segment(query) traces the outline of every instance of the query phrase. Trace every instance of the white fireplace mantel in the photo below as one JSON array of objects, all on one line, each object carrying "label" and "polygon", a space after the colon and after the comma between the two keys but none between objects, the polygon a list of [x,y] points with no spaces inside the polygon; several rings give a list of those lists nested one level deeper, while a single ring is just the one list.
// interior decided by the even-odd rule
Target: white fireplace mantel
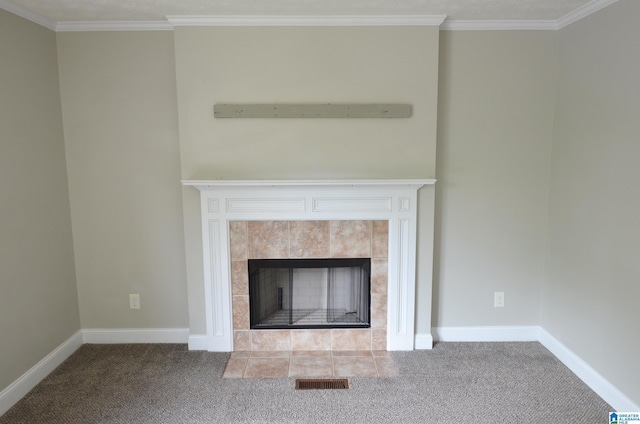
[{"label": "white fireplace mantel", "polygon": [[421,186],[436,184],[434,179],[391,179],[387,180],[184,180],[181,184],[199,189],[201,196],[201,206],[207,349],[211,351],[233,351],[233,343],[230,257],[229,246],[229,221],[287,220],[388,220],[389,226],[387,331],[387,350],[412,350],[414,345],[415,299],[416,288],[417,192]]}]

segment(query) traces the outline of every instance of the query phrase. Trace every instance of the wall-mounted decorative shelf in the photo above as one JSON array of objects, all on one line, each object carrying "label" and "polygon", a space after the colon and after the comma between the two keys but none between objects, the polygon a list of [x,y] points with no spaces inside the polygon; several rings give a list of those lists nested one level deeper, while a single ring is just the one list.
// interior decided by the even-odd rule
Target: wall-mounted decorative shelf
[{"label": "wall-mounted decorative shelf", "polygon": [[214,109],[214,118],[221,118],[269,119],[278,118],[336,118],[340,119],[359,118],[410,118],[412,114],[412,105],[406,104],[215,104]]}]

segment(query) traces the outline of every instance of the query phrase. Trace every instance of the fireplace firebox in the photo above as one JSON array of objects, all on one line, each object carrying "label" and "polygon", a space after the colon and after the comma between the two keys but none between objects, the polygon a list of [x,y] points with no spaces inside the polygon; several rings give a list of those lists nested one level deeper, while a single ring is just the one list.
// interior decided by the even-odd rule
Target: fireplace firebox
[{"label": "fireplace firebox", "polygon": [[370,328],[371,282],[371,260],[367,258],[333,258],[329,259],[252,259],[248,260],[249,282],[250,329],[266,329],[357,328]]}]

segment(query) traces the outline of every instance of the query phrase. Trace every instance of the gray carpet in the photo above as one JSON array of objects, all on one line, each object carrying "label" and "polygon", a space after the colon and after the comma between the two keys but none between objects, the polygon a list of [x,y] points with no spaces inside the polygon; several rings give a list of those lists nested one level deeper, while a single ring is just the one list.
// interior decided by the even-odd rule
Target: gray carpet
[{"label": "gray carpet", "polygon": [[562,422],[603,424],[613,409],[593,392],[538,342],[521,343],[439,343],[430,351],[394,352],[393,357],[401,374],[395,378],[349,378],[350,389],[295,391],[295,379],[221,379],[229,354],[186,350],[186,345],[84,345],[0,419],[0,424],[19,423],[334,423],[542,423]]}]

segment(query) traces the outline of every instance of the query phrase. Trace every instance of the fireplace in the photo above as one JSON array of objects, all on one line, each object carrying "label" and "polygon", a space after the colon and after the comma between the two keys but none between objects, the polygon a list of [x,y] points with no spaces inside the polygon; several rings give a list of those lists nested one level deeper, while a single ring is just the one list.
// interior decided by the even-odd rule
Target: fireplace
[{"label": "fireplace", "polygon": [[[231,288],[233,347],[235,351],[276,350],[387,350],[387,330],[389,222],[381,220],[261,220],[257,221],[229,221],[229,243],[231,267]],[[369,323],[331,324],[318,321],[326,308],[325,304],[330,276],[330,267],[340,283],[344,283],[345,272],[353,273],[355,281],[364,280],[359,287],[351,287],[366,296],[363,305],[358,306],[362,315],[369,311]],[[260,311],[252,311],[252,279],[255,287],[256,272],[263,273],[262,296],[267,298]],[[289,312],[277,310],[279,296],[284,310],[292,297],[297,304],[291,308],[291,315],[308,313],[300,323],[281,322]],[[279,317],[280,322],[265,322],[256,327],[256,316],[267,318]],[[301,288],[305,281],[313,287]],[[271,286],[271,295],[266,293],[266,286]],[[319,303],[311,303],[310,295]],[[279,295],[277,285],[283,289]],[[288,292],[290,280],[292,293]],[[309,322],[313,315],[315,322]]]},{"label": "fireplace", "polygon": [[[190,348],[214,351],[252,350],[381,350],[413,350],[415,341],[417,210],[417,190],[425,184],[434,184],[436,180],[317,180],[241,181],[208,180],[204,181],[183,181],[183,184],[197,188],[200,194],[206,336],[190,335]],[[287,328],[251,329],[248,275],[248,259],[318,259],[371,258],[370,328]],[[301,254],[299,235],[319,241],[318,246],[325,242],[325,228],[329,228],[329,254],[310,249]],[[433,227],[433,210],[428,206],[420,220],[428,227]],[[422,333],[420,346],[431,345],[431,334]],[[422,289],[431,292],[431,278],[422,283]],[[423,308],[423,314],[430,317],[430,310]],[[256,229],[261,236],[250,236]],[[426,249],[430,249],[431,240],[427,240]],[[285,295],[283,286],[282,303]]]},{"label": "fireplace", "polygon": [[248,269],[250,316],[250,328],[255,330],[262,329],[308,329],[331,328],[371,328],[371,322],[371,262],[370,258],[328,258],[326,259],[248,259]]}]

